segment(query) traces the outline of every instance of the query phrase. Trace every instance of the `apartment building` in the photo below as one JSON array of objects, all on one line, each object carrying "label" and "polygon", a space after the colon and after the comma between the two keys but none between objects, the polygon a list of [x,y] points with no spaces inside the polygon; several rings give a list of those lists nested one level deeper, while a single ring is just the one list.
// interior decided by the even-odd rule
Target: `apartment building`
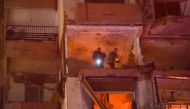
[{"label": "apartment building", "polygon": [[[189,41],[190,7],[190,1],[186,0],[29,0],[1,0],[0,27],[0,52],[1,59],[0,94],[1,108],[6,109],[96,109],[188,109],[190,106],[190,91],[189,87],[190,79]],[[100,47],[106,55],[104,62],[104,68],[96,68],[92,58],[92,54],[98,47]],[[110,68],[108,62],[109,53],[115,48],[117,48],[120,62],[115,64],[115,68]]]}]

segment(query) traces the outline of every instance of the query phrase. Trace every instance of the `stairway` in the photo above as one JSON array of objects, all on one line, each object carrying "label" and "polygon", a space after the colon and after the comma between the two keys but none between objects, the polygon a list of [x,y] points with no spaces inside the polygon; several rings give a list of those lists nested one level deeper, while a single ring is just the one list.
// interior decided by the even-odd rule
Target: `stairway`
[{"label": "stairway", "polygon": [[108,109],[106,107],[99,99],[96,95],[94,91],[93,91],[91,87],[85,79],[84,78],[81,82],[81,84],[83,88],[91,98],[99,107],[101,109]]}]

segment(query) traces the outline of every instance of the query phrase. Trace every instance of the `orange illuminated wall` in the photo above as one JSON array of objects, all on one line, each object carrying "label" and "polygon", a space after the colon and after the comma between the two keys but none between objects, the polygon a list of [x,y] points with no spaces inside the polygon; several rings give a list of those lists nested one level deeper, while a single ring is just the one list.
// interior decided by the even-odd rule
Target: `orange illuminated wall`
[{"label": "orange illuminated wall", "polygon": [[[106,101],[105,98],[106,98],[105,94],[97,94],[97,95],[101,101],[105,104],[108,109],[132,109],[132,98],[131,94],[108,94],[107,97],[109,100],[109,102],[104,102]],[[94,108],[95,109],[100,109],[95,103]]]},{"label": "orange illuminated wall", "polygon": [[[120,63],[116,65],[118,69],[119,68],[122,68],[127,66],[129,59],[129,54],[131,53],[132,45],[133,42],[137,34],[138,30],[139,29],[135,27],[123,26],[74,26],[69,26],[67,29],[66,36],[67,50],[67,61],[70,69],[77,71],[80,69],[85,68],[92,68],[92,54],[94,50],[96,50],[97,47],[101,47],[106,54],[108,58],[109,51],[110,52],[116,47],[118,48],[118,52],[120,59],[121,57]],[[105,63],[105,68],[109,68],[107,64],[107,57]]]}]

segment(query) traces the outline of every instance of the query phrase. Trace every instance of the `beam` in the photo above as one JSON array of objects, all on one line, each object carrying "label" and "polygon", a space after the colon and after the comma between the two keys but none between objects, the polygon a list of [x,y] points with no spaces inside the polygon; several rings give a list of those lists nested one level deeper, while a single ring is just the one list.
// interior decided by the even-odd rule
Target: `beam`
[{"label": "beam", "polygon": [[161,39],[164,40],[190,40],[190,39],[189,35],[182,34],[178,35],[170,34],[149,34],[151,35],[146,35],[146,36],[139,38],[143,40],[143,39],[146,40],[144,39],[149,40]]},{"label": "beam", "polygon": [[137,69],[83,69],[85,70],[81,70],[79,73],[79,76],[82,77],[97,77],[95,78],[100,77],[139,77],[140,73],[141,72]]},{"label": "beam", "polygon": [[[120,78],[119,77],[125,78],[126,76],[126,78],[131,77],[135,77],[135,78],[140,76],[140,69],[135,68],[133,69],[85,69],[80,71],[79,74],[80,77],[91,78],[103,78],[116,77]],[[156,77],[190,77],[190,70],[161,70],[155,69],[153,72],[153,76]]]},{"label": "beam", "polygon": [[189,77],[190,79],[190,70],[155,70],[153,74],[154,74],[155,77]]},{"label": "beam", "polygon": [[86,79],[92,88],[95,92],[128,92],[132,91],[131,92],[135,90],[135,85],[136,79],[134,78],[88,78]]}]

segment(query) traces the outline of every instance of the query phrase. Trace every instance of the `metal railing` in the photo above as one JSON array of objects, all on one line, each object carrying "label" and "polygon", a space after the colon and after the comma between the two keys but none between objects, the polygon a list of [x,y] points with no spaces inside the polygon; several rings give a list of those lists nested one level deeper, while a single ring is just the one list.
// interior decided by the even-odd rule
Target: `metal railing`
[{"label": "metal railing", "polygon": [[26,40],[43,41],[56,41],[56,40],[58,36],[58,30],[56,26],[38,26],[22,25],[8,25],[6,29],[6,40]]},{"label": "metal railing", "polygon": [[91,98],[99,107],[101,109],[107,109],[105,105],[105,104],[102,103],[96,95],[94,91],[92,89],[88,82],[84,79],[81,81],[81,84],[83,88]]},{"label": "metal railing", "polygon": [[159,104],[159,109],[190,109],[190,103],[178,102],[173,102],[171,103],[163,103]]}]

